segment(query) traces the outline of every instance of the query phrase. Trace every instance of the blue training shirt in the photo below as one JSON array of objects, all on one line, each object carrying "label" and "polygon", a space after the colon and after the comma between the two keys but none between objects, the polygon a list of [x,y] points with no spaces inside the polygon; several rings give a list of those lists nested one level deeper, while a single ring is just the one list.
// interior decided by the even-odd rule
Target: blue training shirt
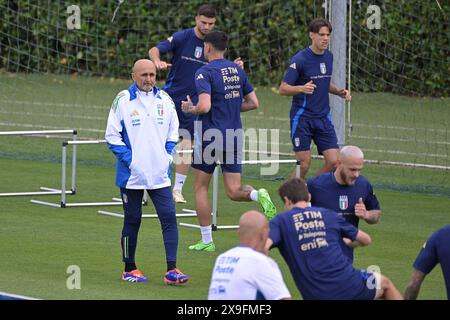
[{"label": "blue training shirt", "polygon": [[426,274],[430,273],[437,264],[440,263],[445,281],[447,292],[447,299],[450,299],[450,224],[433,233],[425,243],[414,263],[413,267],[418,270]]},{"label": "blue training shirt", "polygon": [[[302,209],[297,207],[278,215],[270,221],[270,228],[269,237],[273,242],[273,247],[278,247],[291,272],[295,282],[304,299],[355,299],[362,298],[367,292],[366,284],[362,279],[360,271],[353,268],[351,262],[346,258],[341,249],[340,242],[343,236],[355,241],[358,231],[356,227],[348,223],[334,212],[323,208],[311,207]],[[365,297],[369,299],[374,297]]]},{"label": "blue training shirt", "polygon": [[171,97],[176,104],[185,99],[187,95],[190,95],[192,102],[197,103],[197,97],[194,79],[194,74],[199,68],[208,63],[204,54],[204,41],[196,36],[193,28],[177,32],[167,39],[156,45],[159,50],[161,55],[171,52],[173,55],[171,61],[172,66],[169,72],[164,89]]},{"label": "blue training shirt", "polygon": [[[326,208],[336,212],[352,225],[358,227],[359,223],[359,219],[355,214],[355,206],[361,197],[367,210],[380,210],[380,205],[378,200],[369,181],[364,176],[359,176],[356,180],[355,184],[351,186],[345,185],[341,185],[337,182],[333,172],[327,172],[311,178],[307,180],[307,186],[311,196],[311,203],[313,206]],[[353,248],[348,247],[343,241],[341,245],[345,254],[353,261]]]},{"label": "blue training shirt", "polygon": [[[225,147],[226,140],[227,129],[232,129],[234,130],[243,128],[240,115],[243,98],[254,90],[245,73],[237,64],[226,59],[218,59],[210,62],[198,70],[195,75],[195,82],[197,90],[197,94],[208,93],[211,97],[211,108],[208,113],[199,115],[198,122],[201,122],[202,132],[202,137],[207,129],[217,129],[221,131]],[[197,123],[197,127],[201,123]]]},{"label": "blue training shirt", "polygon": [[331,81],[333,60],[333,55],[328,49],[321,55],[316,54],[308,47],[296,53],[289,62],[288,68],[284,76],[283,81],[292,86],[303,85],[312,80],[316,87],[312,95],[301,93],[293,96],[290,114],[291,119],[299,118],[312,119],[327,117],[330,113],[329,94],[329,90]]}]

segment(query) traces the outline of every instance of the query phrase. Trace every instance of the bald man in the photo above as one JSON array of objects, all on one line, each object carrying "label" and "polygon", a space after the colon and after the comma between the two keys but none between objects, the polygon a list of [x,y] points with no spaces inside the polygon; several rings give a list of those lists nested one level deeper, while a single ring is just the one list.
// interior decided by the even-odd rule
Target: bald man
[{"label": "bald man", "polygon": [[269,231],[267,218],[261,213],[256,211],[248,211],[241,216],[239,224],[239,229],[238,233],[240,242],[240,246],[233,248],[218,256],[213,269],[208,298],[210,300],[271,300],[290,299],[291,296],[285,284],[281,273],[276,262],[265,254],[265,246],[268,236]]},{"label": "bald man", "polygon": [[[311,195],[311,203],[313,206],[326,208],[336,212],[355,227],[358,227],[360,218],[370,224],[375,224],[379,222],[381,215],[381,211],[379,202],[375,195],[373,188],[369,181],[364,177],[360,175],[364,165],[364,155],[361,149],[356,146],[349,145],[342,148],[340,151],[337,163],[337,167],[335,171],[325,173],[307,180],[308,189]],[[346,255],[353,261],[353,248],[347,245],[343,242],[342,247]]]},{"label": "bald man", "polygon": [[122,259],[125,265],[122,280],[135,283],[147,282],[148,280],[137,267],[135,261],[135,255],[142,212],[142,201],[144,190],[148,193],[154,205],[161,224],[167,263],[167,272],[163,277],[165,284],[178,284],[185,283],[189,280],[188,276],[183,274],[176,266],[178,243],[178,232],[169,171],[169,166],[173,159],[172,152],[178,139],[178,120],[173,101],[166,92],[155,86],[156,78],[156,68],[152,61],[146,59],[142,59],[135,62],[131,75],[134,82],[128,89],[120,92],[114,100],[109,115],[105,136],[109,148],[117,158],[116,179],[116,184],[120,189],[121,197],[123,201],[124,221],[121,240],[122,254]]}]

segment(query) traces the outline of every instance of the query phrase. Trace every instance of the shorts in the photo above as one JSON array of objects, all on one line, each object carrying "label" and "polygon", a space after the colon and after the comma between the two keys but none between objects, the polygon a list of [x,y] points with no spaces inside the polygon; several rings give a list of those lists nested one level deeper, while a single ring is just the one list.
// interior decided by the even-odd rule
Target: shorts
[{"label": "shorts", "polygon": [[293,152],[305,151],[309,151],[311,146],[311,141],[313,140],[317,147],[318,152],[320,154],[329,149],[339,149],[336,133],[330,116],[316,119],[306,119],[301,117],[296,121],[291,120],[291,141],[293,145]]},{"label": "shorts", "polygon": [[218,150],[217,149],[209,150],[207,148],[204,144],[201,148],[194,147],[192,162],[191,166],[193,168],[209,174],[213,173],[217,164],[219,160],[221,168],[223,172],[238,173],[242,173],[242,151],[238,151],[235,149],[230,151]]},{"label": "shorts", "polygon": [[374,300],[376,296],[376,291],[378,286],[379,287],[381,283],[380,273],[375,273],[369,272],[365,270],[360,270],[360,275],[363,282],[363,284],[362,288],[353,299],[354,300]]}]

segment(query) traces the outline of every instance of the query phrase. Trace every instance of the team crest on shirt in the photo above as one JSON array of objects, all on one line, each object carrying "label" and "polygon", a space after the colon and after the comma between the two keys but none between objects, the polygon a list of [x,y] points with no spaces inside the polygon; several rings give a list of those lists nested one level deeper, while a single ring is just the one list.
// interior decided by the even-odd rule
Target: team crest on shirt
[{"label": "team crest on shirt", "polygon": [[164,109],[162,104],[157,104],[157,110],[158,116],[162,117],[164,114]]},{"label": "team crest on shirt", "polygon": [[344,210],[348,208],[348,196],[346,195],[340,195],[339,198],[339,208],[342,210]]},{"label": "team crest on shirt", "polygon": [[202,54],[203,47],[202,49],[202,47],[198,47],[198,45],[195,49],[194,55],[197,59],[201,58]]},{"label": "team crest on shirt", "polygon": [[326,74],[326,64],[324,63],[320,63],[320,70],[322,74]]}]

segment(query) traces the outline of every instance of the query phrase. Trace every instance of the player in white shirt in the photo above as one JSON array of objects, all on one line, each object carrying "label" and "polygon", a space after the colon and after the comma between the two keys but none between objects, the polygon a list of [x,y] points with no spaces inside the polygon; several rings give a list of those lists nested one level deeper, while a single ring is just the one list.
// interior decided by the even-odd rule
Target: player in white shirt
[{"label": "player in white shirt", "polygon": [[264,246],[268,237],[269,228],[267,219],[263,214],[256,211],[250,211],[243,214],[240,219],[239,226],[239,232],[240,245],[225,252],[217,257],[213,270],[208,296],[208,300],[271,300],[290,299],[291,296],[285,284],[281,273],[276,262],[265,254]]},{"label": "player in white shirt", "polygon": [[109,148],[117,158],[116,184],[120,189],[124,211],[124,222],[121,241],[123,262],[125,263],[125,269],[121,276],[124,281],[135,282],[147,282],[147,279],[135,265],[135,256],[138,234],[141,222],[143,191],[147,191],[154,205],[161,224],[166,255],[167,271],[163,278],[164,282],[168,284],[186,283],[190,278],[181,272],[176,266],[178,243],[178,232],[169,171],[169,165],[173,158],[172,153],[178,139],[178,120],[173,101],[166,92],[155,86],[156,80],[156,68],[151,60],[142,59],[135,62],[132,73],[134,83],[126,90],[120,92],[116,97],[110,110],[105,137]]}]

